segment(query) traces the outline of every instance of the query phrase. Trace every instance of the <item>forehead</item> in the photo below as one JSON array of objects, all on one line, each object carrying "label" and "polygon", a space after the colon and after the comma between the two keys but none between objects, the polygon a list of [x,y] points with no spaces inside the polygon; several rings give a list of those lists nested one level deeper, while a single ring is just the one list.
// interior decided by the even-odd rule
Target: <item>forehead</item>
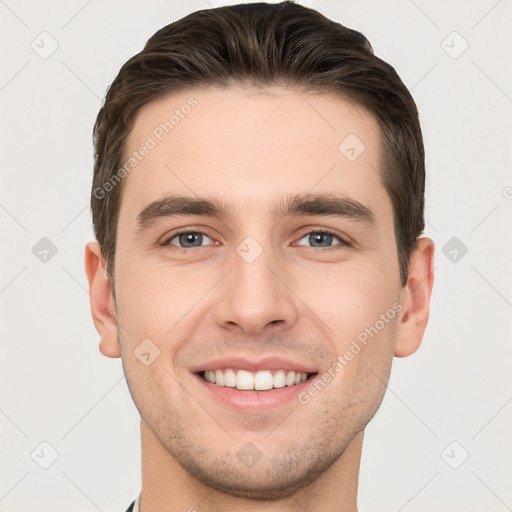
[{"label": "forehead", "polygon": [[131,162],[123,187],[121,210],[140,210],[150,202],[170,193],[194,196],[208,195],[226,200],[241,212],[250,204],[252,210],[265,209],[285,193],[326,192],[337,191],[366,203],[387,199],[379,174],[380,142],[379,126],[374,116],[358,104],[331,93],[307,93],[292,89],[275,87],[262,90],[248,90],[232,87],[182,91],[151,102],[139,111],[126,145],[125,163]]}]

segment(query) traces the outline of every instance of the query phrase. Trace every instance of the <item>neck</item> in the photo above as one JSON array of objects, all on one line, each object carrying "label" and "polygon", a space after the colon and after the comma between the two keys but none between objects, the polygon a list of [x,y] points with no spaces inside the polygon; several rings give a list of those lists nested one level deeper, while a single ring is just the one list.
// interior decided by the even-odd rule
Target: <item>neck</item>
[{"label": "neck", "polygon": [[276,500],[255,500],[236,497],[215,489],[191,476],[164,448],[145,422],[141,419],[142,479],[142,486],[140,512],[157,512],[192,511],[211,512],[221,510],[242,512],[246,511],[263,512],[279,510],[283,512],[295,511],[299,508],[314,512],[329,510],[339,512],[357,512],[357,494],[359,470],[364,431],[360,432],[353,440],[342,455],[325,471],[312,482],[290,496]]}]

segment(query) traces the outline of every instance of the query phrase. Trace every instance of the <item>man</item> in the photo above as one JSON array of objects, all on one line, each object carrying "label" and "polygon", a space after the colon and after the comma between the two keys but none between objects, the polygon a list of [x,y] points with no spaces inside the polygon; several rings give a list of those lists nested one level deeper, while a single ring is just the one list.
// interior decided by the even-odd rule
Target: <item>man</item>
[{"label": "man", "polygon": [[434,246],[432,240],[420,237],[424,227],[425,166],[422,136],[414,100],[392,67],[375,56],[367,38],[301,5],[285,2],[277,4],[255,3],[198,11],[159,30],[122,68],[109,89],[95,125],[95,166],[91,202],[96,239],[86,246],[86,270],[89,281],[92,313],[104,356],[121,357],[128,386],[141,417],[142,491],[128,510],[155,511],[281,510],[357,511],[357,485],[364,429],[381,404],[393,358],[411,355],[420,345],[429,316]]}]

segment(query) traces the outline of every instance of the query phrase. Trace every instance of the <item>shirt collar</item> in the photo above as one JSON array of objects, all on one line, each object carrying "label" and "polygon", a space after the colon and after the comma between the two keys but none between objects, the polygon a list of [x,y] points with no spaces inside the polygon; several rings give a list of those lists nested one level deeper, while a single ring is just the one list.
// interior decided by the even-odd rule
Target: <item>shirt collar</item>
[{"label": "shirt collar", "polygon": [[135,501],[134,506],[132,510],[132,512],[140,512],[140,492]]}]

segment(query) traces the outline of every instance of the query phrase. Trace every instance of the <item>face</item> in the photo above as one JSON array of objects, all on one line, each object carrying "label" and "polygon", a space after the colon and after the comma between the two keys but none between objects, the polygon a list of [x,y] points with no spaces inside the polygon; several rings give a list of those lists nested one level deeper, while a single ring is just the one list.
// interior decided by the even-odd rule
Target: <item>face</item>
[{"label": "face", "polygon": [[[119,215],[115,264],[116,318],[122,358],[129,388],[142,419],[170,455],[195,478],[229,494],[254,497],[294,492],[337,462],[374,414],[382,398],[393,355],[396,328],[402,318],[400,280],[391,201],[379,177],[380,135],[375,118],[362,108],[331,94],[307,94],[280,88],[255,91],[211,88],[180,93],[152,102],[139,112],[127,145],[127,158],[137,150],[140,160],[125,179]],[[165,123],[178,108],[171,130]],[[239,389],[255,384],[260,390]]]}]

